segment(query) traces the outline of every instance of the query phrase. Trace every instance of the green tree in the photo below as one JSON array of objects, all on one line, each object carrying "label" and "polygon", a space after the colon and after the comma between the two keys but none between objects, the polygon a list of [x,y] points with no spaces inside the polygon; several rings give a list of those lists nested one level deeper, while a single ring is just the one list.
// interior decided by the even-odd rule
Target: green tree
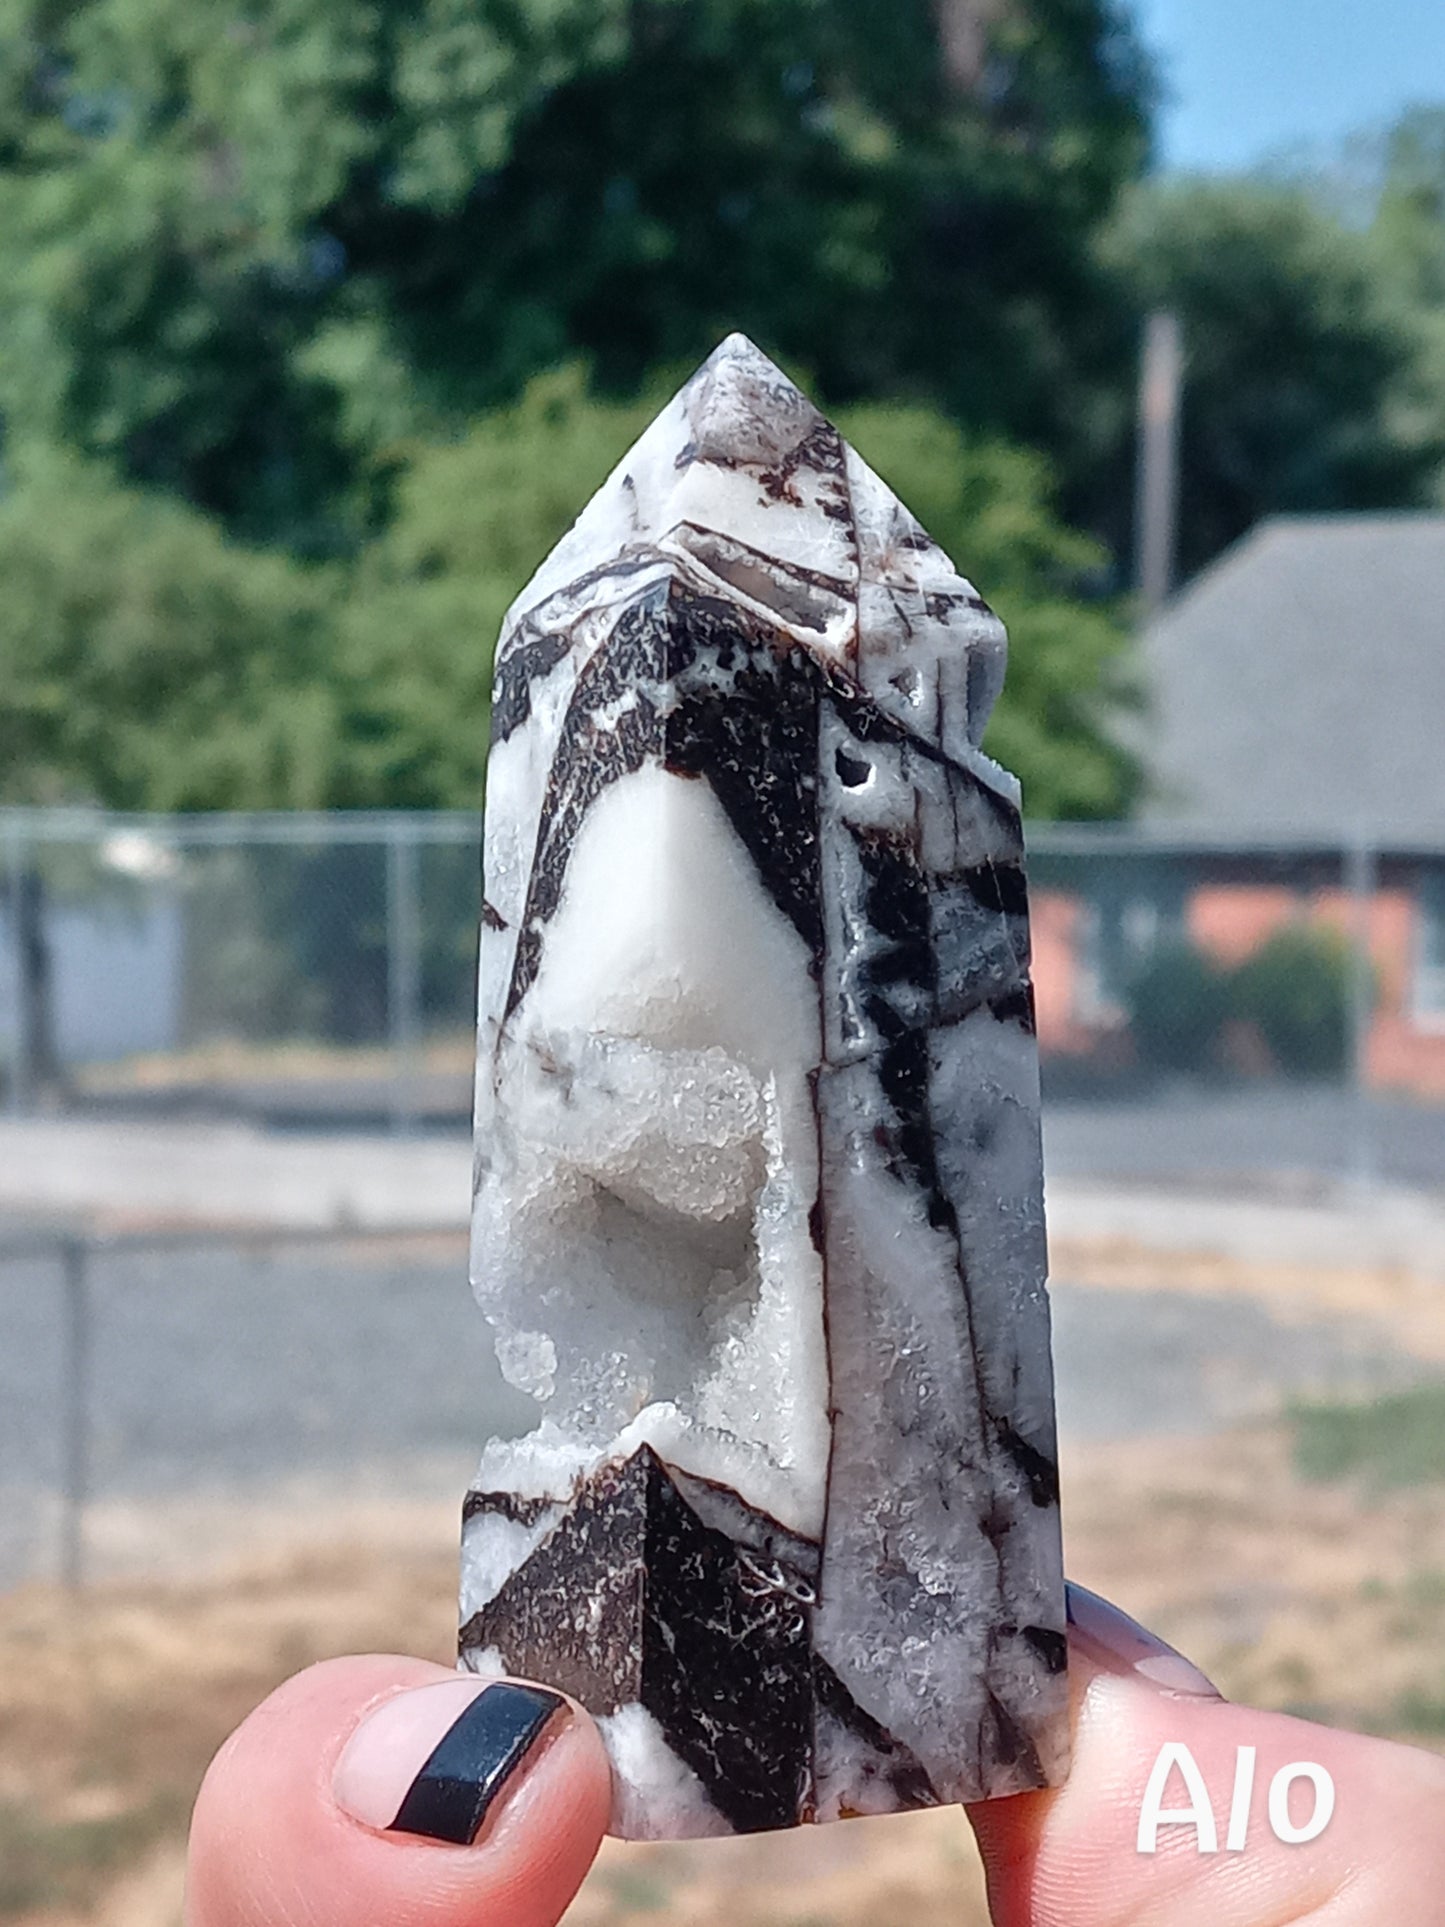
[{"label": "green tree", "polygon": [[[516,404],[482,417],[460,441],[419,441],[397,452],[393,522],[352,564],[305,565],[232,542],[212,520],[155,492],[116,483],[101,465],[52,454],[21,459],[0,508],[0,669],[8,698],[0,710],[0,801],[28,803],[87,801],[120,808],[477,807],[482,793],[491,653],[506,606],[659,405],[660,391],[624,405],[596,400],[576,366],[535,380]],[[1132,797],[1134,767],[1114,741],[1113,724],[1124,695],[1121,630],[1106,606],[1086,595],[1100,558],[1095,546],[1057,521],[1040,458],[965,437],[938,414],[872,405],[845,412],[841,425],[996,604],[1011,628],[1011,671],[986,746],[1023,777],[1033,815],[1116,815]]]},{"label": "green tree", "polygon": [[326,803],[333,786],[337,737],[328,577],[275,555],[258,555],[233,545],[205,518],[181,504],[116,484],[99,466],[51,453],[14,461],[12,485],[0,501],[0,800],[13,804],[92,802],[125,809],[304,808]]},{"label": "green tree", "polygon": [[0,0],[0,407],[21,431],[112,457],[130,478],[175,490],[242,533],[321,554],[360,540],[386,505],[375,495],[371,451],[400,433],[451,424],[516,395],[532,374],[580,352],[610,392],[632,391],[656,365],[698,359],[728,327],[743,326],[774,352],[808,360],[834,403],[892,391],[932,401],[964,422],[1069,454],[1089,417],[1109,299],[1091,239],[1145,155],[1150,78],[1127,15],[1114,0],[404,0],[276,0],[239,12],[225,0]]},{"label": "green tree", "polygon": [[1179,934],[1158,944],[1131,975],[1124,989],[1129,1031],[1140,1066],[1147,1071],[1174,1075],[1206,1073],[1216,1066],[1220,1029],[1229,1013],[1229,976],[1208,953]]},{"label": "green tree", "polygon": [[1113,818],[1126,814],[1138,791],[1139,767],[1120,741],[1119,720],[1133,705],[1134,691],[1119,613],[1097,593],[1108,559],[1096,543],[1058,520],[1048,463],[1029,451],[966,436],[949,421],[922,409],[874,405],[841,411],[838,424],[992,604],[1009,629],[1009,667],[1003,690],[983,746],[1022,779],[1027,813],[1041,819]]},{"label": "green tree", "polygon": [[[479,420],[461,442],[413,446],[397,483],[395,522],[362,562],[347,612],[346,801],[390,800],[418,806],[473,803],[482,794],[489,656],[505,607],[660,403],[660,392],[625,406],[588,399],[580,371],[573,369],[534,381],[518,404]],[[1060,524],[1052,508],[1046,465],[1039,458],[992,442],[972,441],[936,412],[875,404],[842,411],[838,423],[996,606],[1011,630],[1010,673],[985,745],[1023,778],[1027,805],[1035,816],[1111,816],[1125,810],[1135,790],[1135,766],[1114,739],[1114,723],[1127,696],[1121,627],[1109,608],[1086,595],[1104,560],[1094,544]]]},{"label": "green tree", "polygon": [[1231,1002],[1238,1014],[1256,1026],[1281,1072],[1293,1076],[1339,1077],[1346,1067],[1350,1045],[1352,964],[1349,941],[1339,932],[1298,923],[1281,928],[1235,970],[1231,986]]},{"label": "green tree", "polygon": [[1390,129],[1384,140],[1382,178],[1372,227],[1383,254],[1417,307],[1445,314],[1445,106],[1413,108]]},{"label": "green tree", "polygon": [[[1106,249],[1130,297],[1120,312],[1133,316],[1150,307],[1172,307],[1181,317],[1186,347],[1179,561],[1186,576],[1270,513],[1401,507],[1420,501],[1441,450],[1423,423],[1404,406],[1418,377],[1418,340],[1383,282],[1370,235],[1347,227],[1303,187],[1250,179],[1154,182],[1129,196]],[[1117,423],[1113,457],[1099,466],[1094,486],[1070,498],[1071,509],[1125,551],[1133,441],[1127,418]]]},{"label": "green tree", "polygon": [[343,616],[344,753],[338,801],[411,807],[478,807],[482,794],[492,651],[509,603],[664,400],[660,390],[627,405],[590,399],[582,369],[572,366],[535,379],[516,403],[483,416],[457,441],[415,441],[395,451],[394,512],[388,530],[358,559]]},{"label": "green tree", "polygon": [[[298,360],[336,276],[322,236],[304,227],[292,232],[270,215],[226,122],[247,123],[257,89],[246,81],[247,30],[230,7],[179,0],[95,0],[64,6],[0,0],[0,409],[10,433],[114,460],[131,478],[171,490],[224,517],[243,535],[278,537],[301,550],[332,549],[349,534],[336,521],[350,473],[333,389]],[[328,60],[327,96],[351,69],[335,31],[321,44],[302,34],[288,47],[293,68]],[[297,116],[283,138],[301,140],[307,119],[290,99],[273,103]],[[309,154],[320,178],[335,178],[320,147],[314,140]]]},{"label": "green tree", "polygon": [[1400,409],[1410,430],[1441,453],[1442,465],[1434,473],[1434,499],[1445,506],[1445,106],[1412,109],[1392,128],[1384,139],[1380,187],[1371,232],[1389,289],[1394,293],[1418,342],[1417,378]]}]

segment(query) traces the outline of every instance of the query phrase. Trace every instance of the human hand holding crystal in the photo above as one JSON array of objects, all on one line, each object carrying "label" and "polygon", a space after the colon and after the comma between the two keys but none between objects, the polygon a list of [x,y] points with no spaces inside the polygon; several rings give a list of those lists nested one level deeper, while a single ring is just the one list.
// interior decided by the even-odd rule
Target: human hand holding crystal
[{"label": "human hand holding crystal", "polygon": [[549,1927],[561,1918],[598,1850],[611,1809],[610,1769],[598,1729],[582,1710],[556,1694],[510,1682],[487,1682],[418,1659],[371,1655],[324,1661],[284,1683],[228,1738],[207,1772],[193,1815],[187,1876],[186,1927],[524,1927]]},{"label": "human hand holding crystal", "polygon": [[[1064,1788],[984,1803],[970,1810],[988,1871],[996,1927],[1362,1927],[1438,1919],[1445,1877],[1445,1760],[1425,1752],[1227,1703],[1188,1661],[1101,1600],[1070,1588],[1071,1673],[1074,1683],[1074,1767]],[[550,1927],[560,1920],[602,1841],[612,1800],[607,1757],[592,1720],[571,1702],[540,1687],[461,1676],[417,1659],[373,1656],[327,1661],[281,1686],[234,1734],[214,1760],[194,1811],[186,1927]],[[1199,1827],[1165,1821],[1152,1854],[1139,1851],[1139,1820],[1149,1777],[1164,1746],[1188,1749],[1216,1813],[1217,1851],[1202,1853]],[[1279,1770],[1303,1761],[1324,1770],[1334,1790],[1334,1813],[1315,1839],[1287,1845],[1264,1822],[1265,1790]],[[1227,1844],[1240,1748],[1254,1749],[1252,1818],[1242,1848]],[[1176,1776],[1164,1811],[1187,1804]]]},{"label": "human hand holding crystal", "polygon": [[[1071,1583],[1068,1590],[1070,1674],[1073,1691],[1073,1762],[1068,1781],[1058,1790],[980,1804],[969,1811],[986,1864],[994,1927],[1388,1927],[1389,1922],[1440,1920],[1445,1876],[1445,1759],[1417,1749],[1227,1702],[1193,1664],[1103,1599]],[[1333,1812],[1317,1837],[1294,1845],[1277,1838],[1265,1810],[1274,1777],[1301,1762],[1323,1770],[1333,1790]],[[1141,1851],[1141,1813],[1147,1813],[1150,1780],[1166,1747],[1186,1749],[1213,1818],[1203,1827],[1170,1819],[1156,1829],[1152,1852]],[[1190,1804],[1191,1792],[1175,1771],[1154,1811],[1177,1812]],[[1246,1810],[1235,1811],[1241,1749],[1251,1755],[1252,1796]],[[1309,1818],[1309,1785],[1289,1803],[1297,1826]],[[1245,1834],[1242,1846],[1231,1846],[1232,1821]]]}]

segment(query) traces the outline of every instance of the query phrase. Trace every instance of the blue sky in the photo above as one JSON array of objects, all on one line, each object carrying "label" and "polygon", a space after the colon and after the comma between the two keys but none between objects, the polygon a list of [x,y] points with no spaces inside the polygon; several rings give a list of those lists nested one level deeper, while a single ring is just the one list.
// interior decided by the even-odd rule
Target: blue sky
[{"label": "blue sky", "polygon": [[1404,106],[1420,101],[1445,101],[1445,0],[1133,0],[1145,39],[1160,58],[1169,95],[1160,112],[1161,158],[1168,167],[1223,169],[1245,167],[1304,143],[1327,142],[1393,118]]}]

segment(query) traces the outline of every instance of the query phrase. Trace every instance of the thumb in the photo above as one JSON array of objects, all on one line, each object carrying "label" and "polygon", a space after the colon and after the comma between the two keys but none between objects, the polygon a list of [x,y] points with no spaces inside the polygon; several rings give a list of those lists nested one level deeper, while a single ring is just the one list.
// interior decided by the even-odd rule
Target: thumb
[{"label": "thumb", "polygon": [[486,1920],[510,1927],[555,1927],[595,1856],[610,1811],[610,1773],[600,1737],[587,1714],[557,1693],[508,1681],[489,1682],[414,1659],[370,1656],[327,1661],[290,1680],[254,1711],[218,1752],[203,1783],[193,1816],[187,1879],[186,1927],[352,1927],[378,1919],[393,1927],[475,1927]]},{"label": "thumb", "polygon": [[[1258,1927],[1260,1923],[1355,1927],[1436,1919],[1445,1876],[1445,1761],[1432,1754],[1225,1702],[1191,1664],[1102,1599],[1070,1586],[1070,1647],[1075,1687],[1074,1766],[1062,1789],[985,1803],[969,1810],[986,1866],[992,1915],[998,1927]],[[1325,1807],[1307,1783],[1287,1797],[1302,1762],[1329,1782]],[[1315,1834],[1310,1812],[1327,1823]]]}]

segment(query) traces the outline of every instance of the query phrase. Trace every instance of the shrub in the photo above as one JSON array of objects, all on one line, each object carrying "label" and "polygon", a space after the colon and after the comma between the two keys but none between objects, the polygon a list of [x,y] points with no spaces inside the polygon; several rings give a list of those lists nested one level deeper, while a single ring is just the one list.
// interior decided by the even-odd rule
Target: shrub
[{"label": "shrub", "polygon": [[1279,931],[1234,971],[1230,998],[1236,1014],[1257,1027],[1280,1070],[1290,1076],[1338,1077],[1346,1067],[1350,1043],[1351,961],[1348,943],[1335,931],[1295,923]]},{"label": "shrub", "polygon": [[1129,1024],[1141,1065],[1149,1068],[1178,1073],[1203,1071],[1211,1065],[1220,1028],[1228,1009],[1229,977],[1206,952],[1181,937],[1160,943],[1131,979],[1124,994]]}]

